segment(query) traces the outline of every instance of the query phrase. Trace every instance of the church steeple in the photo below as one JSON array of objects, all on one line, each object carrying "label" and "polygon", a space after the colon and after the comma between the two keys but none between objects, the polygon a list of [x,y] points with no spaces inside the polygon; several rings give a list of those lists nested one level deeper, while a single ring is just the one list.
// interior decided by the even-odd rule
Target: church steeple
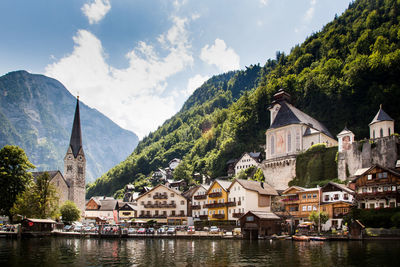
[{"label": "church steeple", "polygon": [[70,142],[70,146],[72,150],[72,152],[75,158],[76,158],[79,152],[79,151],[82,147],[82,138],[80,121],[79,102],[79,96],[77,97],[77,101],[74,119],[72,129]]}]

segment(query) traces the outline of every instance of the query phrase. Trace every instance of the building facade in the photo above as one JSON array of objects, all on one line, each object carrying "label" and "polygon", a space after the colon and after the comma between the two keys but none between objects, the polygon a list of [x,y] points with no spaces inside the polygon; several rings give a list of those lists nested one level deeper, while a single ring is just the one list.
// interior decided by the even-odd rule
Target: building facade
[{"label": "building facade", "polygon": [[187,224],[187,199],[180,194],[182,193],[178,191],[161,184],[159,185],[153,188],[149,191],[143,194],[136,199],[137,205],[137,217],[141,219],[148,220],[154,220],[158,223],[179,224]]},{"label": "building facade", "polygon": [[279,195],[278,194],[275,189],[266,183],[262,182],[247,180],[235,179],[232,183],[228,189],[229,193],[228,196],[228,203],[233,203],[228,206],[228,220],[237,220],[246,213],[249,211],[271,212],[272,195],[273,196]]},{"label": "building facade", "polygon": [[325,126],[310,116],[306,114],[290,104],[290,95],[281,89],[274,96],[274,100],[269,108],[270,114],[270,119],[271,123],[266,132],[265,160],[262,162],[261,167],[266,178],[266,182],[278,190],[283,190],[287,188],[289,183],[295,176],[296,155],[301,152],[308,149],[313,145],[319,143],[325,143],[328,147],[337,145],[337,141],[333,137]]},{"label": "building facade", "polygon": [[232,204],[228,202],[228,189],[232,182],[217,179],[212,183],[207,191],[207,204],[203,205],[204,207],[208,209],[208,220],[228,220],[228,205]]},{"label": "building facade", "polygon": [[261,153],[259,152],[252,152],[248,153],[246,152],[237,160],[234,166],[234,174],[236,175],[245,170],[248,168],[253,166],[258,167],[261,161]]},{"label": "building facade", "polygon": [[198,219],[201,220],[207,220],[208,218],[208,208],[206,207],[207,201],[207,192],[209,188],[209,186],[205,185],[198,185],[193,193],[191,197],[191,209],[192,213],[191,214],[194,220]]}]

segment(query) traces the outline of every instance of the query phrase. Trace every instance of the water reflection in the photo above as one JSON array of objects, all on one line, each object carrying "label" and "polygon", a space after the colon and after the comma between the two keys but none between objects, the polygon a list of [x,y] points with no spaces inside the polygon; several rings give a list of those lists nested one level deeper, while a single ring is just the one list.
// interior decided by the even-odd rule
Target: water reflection
[{"label": "water reflection", "polygon": [[128,265],[135,266],[285,266],[397,266],[397,255],[400,250],[400,241],[372,242],[295,242],[283,240],[277,241],[204,240],[158,239],[92,239],[39,238],[35,239],[12,240],[4,239],[0,240],[0,266],[24,266],[28,265],[45,266],[67,265],[72,266]]}]

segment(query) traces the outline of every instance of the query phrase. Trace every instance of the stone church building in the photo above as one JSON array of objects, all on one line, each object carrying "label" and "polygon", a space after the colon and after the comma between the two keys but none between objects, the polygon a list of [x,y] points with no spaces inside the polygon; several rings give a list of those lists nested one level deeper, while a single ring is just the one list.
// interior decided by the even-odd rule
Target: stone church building
[{"label": "stone church building", "polygon": [[[82,214],[85,210],[85,188],[86,166],[86,161],[82,145],[82,137],[80,121],[79,102],[79,98],[78,96],[76,107],[69,146],[68,147],[67,152],[64,158],[64,175],[59,171],[47,171],[51,178],[51,183],[56,187],[60,197],[59,201],[61,206],[66,200],[73,201],[82,212]],[[45,172],[31,172],[35,178]]]},{"label": "stone church building", "polygon": [[266,130],[266,143],[265,150],[266,158],[261,164],[266,182],[272,186],[277,190],[283,190],[287,188],[289,182],[295,177],[296,159],[297,154],[306,150],[316,143],[325,143],[328,147],[337,146],[337,141],[323,124],[293,106],[290,102],[290,95],[281,89],[274,95],[274,99],[269,108],[271,121],[270,127]]}]

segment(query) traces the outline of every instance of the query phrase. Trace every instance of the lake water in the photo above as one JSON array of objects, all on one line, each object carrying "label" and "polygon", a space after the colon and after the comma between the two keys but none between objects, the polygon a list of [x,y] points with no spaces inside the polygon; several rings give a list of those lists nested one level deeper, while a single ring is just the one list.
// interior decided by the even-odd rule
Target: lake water
[{"label": "lake water", "polygon": [[338,266],[400,266],[400,241],[365,241],[298,242],[283,240],[272,241],[266,240],[253,241],[231,240],[199,240],[177,239],[122,239],[118,240],[106,239],[82,239],[49,237],[47,238],[35,238],[18,240],[0,239],[0,266],[58,266],[62,265],[73,266],[201,266]]}]

